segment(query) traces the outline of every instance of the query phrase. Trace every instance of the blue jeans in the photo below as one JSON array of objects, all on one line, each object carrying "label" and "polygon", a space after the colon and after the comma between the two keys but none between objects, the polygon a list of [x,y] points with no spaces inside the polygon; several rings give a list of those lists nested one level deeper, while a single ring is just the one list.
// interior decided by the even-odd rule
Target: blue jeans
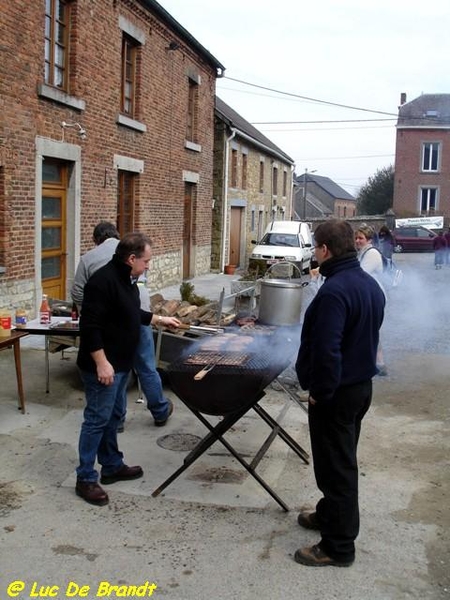
[{"label": "blue jeans", "polygon": [[84,410],[84,420],[82,424],[79,441],[79,457],[80,463],[76,471],[78,480],[86,482],[97,482],[98,473],[94,467],[96,458],[102,466],[102,475],[111,475],[120,469],[123,464],[123,454],[118,450],[117,435],[117,428],[119,423],[125,415],[126,388],[129,372],[117,372],[114,377],[114,384],[106,386],[98,382],[97,374],[84,371],[80,372],[84,384],[86,400],[86,406]]},{"label": "blue jeans", "polygon": [[163,392],[161,378],[156,368],[155,353],[153,334],[151,327],[141,325],[140,330],[140,337],[134,360],[134,369],[136,372],[143,392],[147,400],[147,406],[155,420],[163,420],[168,416],[169,406],[168,400],[164,397]]}]

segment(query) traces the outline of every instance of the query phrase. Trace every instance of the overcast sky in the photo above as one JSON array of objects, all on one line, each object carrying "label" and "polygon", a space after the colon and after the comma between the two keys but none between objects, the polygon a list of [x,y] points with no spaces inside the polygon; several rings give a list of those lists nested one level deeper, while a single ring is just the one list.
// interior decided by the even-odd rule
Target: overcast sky
[{"label": "overcast sky", "polygon": [[[448,60],[450,56],[450,0],[377,0],[368,5],[360,0],[317,0],[308,3],[300,0],[269,1],[261,0],[158,0],[163,7],[218,60],[225,66],[225,78],[217,80],[216,94],[276,144],[295,161],[297,174],[315,170],[318,175],[328,176],[355,195],[362,184],[379,169],[394,163],[396,120],[401,93],[405,92],[409,101],[424,93],[450,93]],[[238,83],[233,78],[277,91],[322,101],[306,100]],[[329,121],[390,119],[381,121],[323,123]],[[327,103],[346,105],[355,109],[333,106]],[[320,121],[307,124],[300,121]],[[278,122],[270,125],[261,122]]]}]

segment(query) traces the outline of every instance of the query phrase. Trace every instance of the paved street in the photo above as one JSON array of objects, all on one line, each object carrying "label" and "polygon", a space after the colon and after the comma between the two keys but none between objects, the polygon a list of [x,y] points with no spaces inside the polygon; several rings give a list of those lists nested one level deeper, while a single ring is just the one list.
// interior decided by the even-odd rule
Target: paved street
[{"label": "paved street", "polygon": [[[75,364],[75,350],[50,356],[51,389],[46,395],[43,344],[30,335],[23,347],[22,357],[27,405],[25,416],[18,411],[12,352],[0,353],[1,398],[0,407],[0,447],[3,459],[0,474],[0,598],[30,598],[40,585],[58,586],[57,597],[99,597],[108,593],[105,581],[117,586],[144,585],[148,597],[153,582],[157,585],[152,597],[185,600],[282,598],[308,600],[331,598],[350,600],[436,600],[450,597],[448,452],[449,448],[448,395],[450,308],[447,291],[450,268],[434,271],[432,255],[406,254],[395,257],[406,274],[402,287],[391,292],[382,339],[390,376],[374,378],[374,404],[364,423],[360,446],[360,475],[361,532],[357,542],[357,560],[350,569],[311,569],[293,562],[294,550],[317,539],[315,533],[301,530],[295,521],[300,506],[313,506],[318,497],[312,470],[279,439],[271,447],[257,469],[291,509],[287,514],[218,442],[155,499],[150,494],[181,464],[187,450],[173,442],[205,436],[205,428],[169,390],[176,412],[165,428],[155,428],[134,387],[130,389],[126,429],[119,439],[128,464],[141,464],[145,472],[143,479],[109,485],[110,505],[99,508],[88,505],[74,495],[77,442],[83,407],[83,394]],[[309,452],[307,414],[274,385],[260,403],[276,418],[283,414],[283,427]],[[226,436],[249,461],[270,431],[252,410]],[[212,297],[230,278],[208,276],[195,283],[196,293]],[[7,586],[18,580],[17,594]],[[77,587],[90,586],[84,596]],[[109,596],[120,597],[121,588]]]}]

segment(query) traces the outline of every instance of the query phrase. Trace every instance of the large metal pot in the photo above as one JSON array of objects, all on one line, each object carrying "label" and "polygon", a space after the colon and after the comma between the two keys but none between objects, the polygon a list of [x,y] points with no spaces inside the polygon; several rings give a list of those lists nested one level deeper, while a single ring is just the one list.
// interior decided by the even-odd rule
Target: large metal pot
[{"label": "large metal pot", "polygon": [[301,317],[302,297],[302,284],[288,280],[272,279],[263,279],[261,282],[261,287],[258,319],[261,323],[279,326],[298,325]]}]

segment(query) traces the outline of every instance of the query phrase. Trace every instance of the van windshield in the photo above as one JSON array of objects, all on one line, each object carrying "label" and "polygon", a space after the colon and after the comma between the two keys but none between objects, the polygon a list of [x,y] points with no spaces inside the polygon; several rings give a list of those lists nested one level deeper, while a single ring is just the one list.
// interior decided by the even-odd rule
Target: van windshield
[{"label": "van windshield", "polygon": [[299,235],[292,234],[266,233],[260,242],[260,245],[275,246],[296,247],[300,247]]}]

